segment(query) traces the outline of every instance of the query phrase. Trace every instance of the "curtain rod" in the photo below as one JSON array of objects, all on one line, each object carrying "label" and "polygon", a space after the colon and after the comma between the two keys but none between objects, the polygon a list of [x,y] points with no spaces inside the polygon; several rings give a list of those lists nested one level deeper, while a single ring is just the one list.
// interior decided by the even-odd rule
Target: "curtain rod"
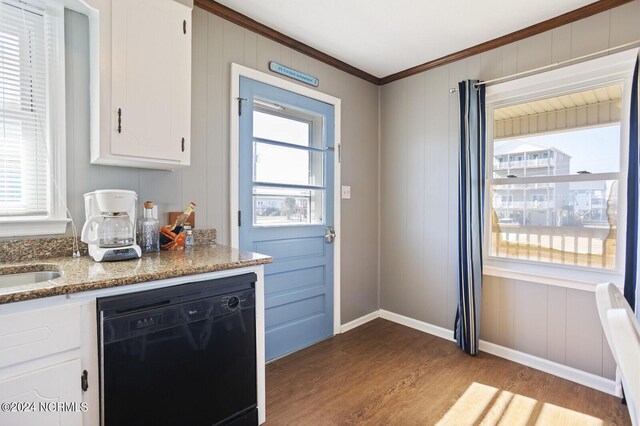
[{"label": "curtain rod", "polygon": [[[579,57],[566,60],[547,65],[533,69],[497,78],[476,83],[474,86],[476,89],[478,85],[487,85],[512,79],[525,75],[535,74],[541,71],[578,61],[586,59],[616,50],[624,49],[625,48],[640,45],[640,40],[635,40],[635,41],[624,44],[585,55]],[[458,88],[451,88],[448,93],[454,93],[458,91]]]}]

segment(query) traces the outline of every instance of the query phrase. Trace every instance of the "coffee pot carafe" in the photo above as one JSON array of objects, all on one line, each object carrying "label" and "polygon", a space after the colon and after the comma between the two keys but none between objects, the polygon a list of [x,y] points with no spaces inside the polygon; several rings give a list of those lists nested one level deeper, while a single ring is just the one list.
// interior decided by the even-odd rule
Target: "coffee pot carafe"
[{"label": "coffee pot carafe", "polygon": [[135,226],[137,194],[133,191],[119,190],[98,190],[84,195],[85,202],[86,220],[82,230],[81,240],[89,246],[89,254],[97,261],[110,261],[123,260],[141,257],[140,247],[136,244],[136,231]]}]

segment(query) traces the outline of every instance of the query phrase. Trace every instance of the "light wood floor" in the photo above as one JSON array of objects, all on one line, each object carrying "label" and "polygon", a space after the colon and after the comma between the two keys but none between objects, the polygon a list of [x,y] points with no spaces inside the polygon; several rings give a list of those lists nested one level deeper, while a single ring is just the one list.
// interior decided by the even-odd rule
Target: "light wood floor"
[{"label": "light wood floor", "polygon": [[377,319],[360,327],[268,364],[266,373],[267,425],[342,425],[351,424],[382,425],[431,425],[436,423],[473,382],[477,382],[597,417],[607,424],[630,425],[628,412],[617,398],[551,375],[484,353],[473,357],[466,355],[451,342],[381,319]]}]

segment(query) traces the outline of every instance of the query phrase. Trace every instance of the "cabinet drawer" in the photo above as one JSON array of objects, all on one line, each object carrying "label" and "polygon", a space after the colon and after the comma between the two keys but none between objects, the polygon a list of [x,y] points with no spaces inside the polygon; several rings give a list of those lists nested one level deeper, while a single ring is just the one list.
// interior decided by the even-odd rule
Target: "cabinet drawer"
[{"label": "cabinet drawer", "polygon": [[81,343],[81,314],[79,305],[71,305],[42,309],[36,309],[14,314],[0,315],[0,368],[80,347]]}]

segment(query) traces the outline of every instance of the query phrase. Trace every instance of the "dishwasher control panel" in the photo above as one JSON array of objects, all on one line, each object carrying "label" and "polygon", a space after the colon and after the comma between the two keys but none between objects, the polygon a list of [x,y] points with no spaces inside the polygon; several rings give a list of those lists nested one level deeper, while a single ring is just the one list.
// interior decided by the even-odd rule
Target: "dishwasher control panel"
[{"label": "dishwasher control panel", "polygon": [[130,322],[130,330],[135,331],[145,329],[159,325],[161,325],[163,317],[161,313],[150,315],[142,318],[138,318]]}]

